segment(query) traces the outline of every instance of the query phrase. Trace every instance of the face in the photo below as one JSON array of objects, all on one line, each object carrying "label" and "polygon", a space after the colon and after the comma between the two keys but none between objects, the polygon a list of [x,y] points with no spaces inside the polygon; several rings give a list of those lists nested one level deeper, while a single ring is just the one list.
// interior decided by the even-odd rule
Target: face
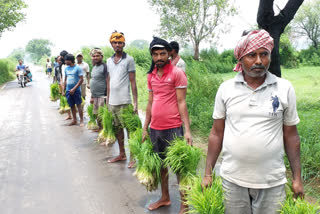
[{"label": "face", "polygon": [[22,65],[22,60],[19,60],[19,64]]},{"label": "face", "polygon": [[159,50],[153,50],[152,53],[152,58],[155,63],[159,69],[160,68],[161,68],[165,66],[168,62],[169,54],[167,50],[165,49],[161,49]]},{"label": "face", "polygon": [[111,43],[112,47],[116,53],[120,53],[123,52],[123,48],[125,47],[125,43],[121,42],[113,42]]},{"label": "face", "polygon": [[98,64],[102,63],[103,57],[103,56],[97,53],[95,54],[93,54],[92,57],[93,64]]},{"label": "face", "polygon": [[271,56],[269,52],[269,51],[264,48],[260,48],[244,56],[240,61],[242,63],[242,67],[245,75],[246,75],[253,78],[259,78],[264,77],[270,65],[271,61]]},{"label": "face", "polygon": [[81,56],[77,56],[77,61],[78,63],[82,63],[83,59],[83,57]]},{"label": "face", "polygon": [[69,66],[73,64],[71,60],[65,60],[65,63]]},{"label": "face", "polygon": [[57,60],[57,61],[59,64],[60,66],[62,63],[61,58],[60,56]]}]

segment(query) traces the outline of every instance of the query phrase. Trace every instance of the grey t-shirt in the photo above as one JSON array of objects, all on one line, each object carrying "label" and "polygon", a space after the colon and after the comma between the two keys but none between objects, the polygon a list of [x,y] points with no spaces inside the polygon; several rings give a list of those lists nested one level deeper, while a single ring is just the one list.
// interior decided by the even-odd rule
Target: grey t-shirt
[{"label": "grey t-shirt", "polygon": [[135,63],[133,58],[124,52],[121,60],[116,64],[114,61],[114,56],[111,57],[107,59],[108,73],[109,71],[110,77],[110,83],[109,104],[111,105],[115,105],[130,104],[132,101],[131,102],[130,84],[129,73],[131,72],[135,72]]},{"label": "grey t-shirt", "polygon": [[90,88],[92,96],[93,97],[101,97],[106,96],[106,91],[107,87],[106,78],[107,78],[109,73],[108,74],[107,66],[103,64],[102,64],[98,66],[94,66],[92,69],[91,75]]}]

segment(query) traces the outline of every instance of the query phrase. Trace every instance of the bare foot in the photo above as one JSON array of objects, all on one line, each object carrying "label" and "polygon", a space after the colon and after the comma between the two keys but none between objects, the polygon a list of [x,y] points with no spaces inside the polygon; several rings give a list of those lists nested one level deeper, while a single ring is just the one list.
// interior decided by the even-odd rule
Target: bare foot
[{"label": "bare foot", "polygon": [[112,163],[120,161],[122,161],[126,160],[126,156],[124,155],[120,155],[112,159],[108,160],[108,163]]},{"label": "bare foot", "polygon": [[72,121],[72,122],[68,124],[68,126],[72,126],[77,124],[77,121]]},{"label": "bare foot", "polygon": [[128,168],[134,168],[136,163],[136,161],[134,160],[132,161],[130,161],[128,165]]},{"label": "bare foot", "polygon": [[82,122],[80,122],[80,127],[84,127],[84,123]]},{"label": "bare foot", "polygon": [[171,205],[171,201],[169,200],[160,199],[160,200],[154,203],[150,204],[148,208],[150,211],[155,210],[163,206],[169,206]]},{"label": "bare foot", "polygon": [[68,116],[64,119],[67,120],[73,119],[70,117],[72,116]]},{"label": "bare foot", "polygon": [[183,203],[181,203],[179,214],[182,214],[187,213],[188,210],[188,206]]}]

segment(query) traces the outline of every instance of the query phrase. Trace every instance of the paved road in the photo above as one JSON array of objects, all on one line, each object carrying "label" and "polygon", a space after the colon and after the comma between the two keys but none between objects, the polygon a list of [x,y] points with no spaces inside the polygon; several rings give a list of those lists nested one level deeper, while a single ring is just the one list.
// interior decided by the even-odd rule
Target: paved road
[{"label": "paved road", "polygon": [[42,73],[33,72],[34,81],[25,88],[20,88],[16,81],[9,82],[0,91],[0,214],[116,214],[149,213],[159,214],[170,213],[178,213],[179,207],[179,200],[176,179],[171,175],[170,184],[170,190],[173,204],[168,208],[161,208],[157,211],[150,212],[145,208],[160,197],[160,192],[147,193],[144,187],[139,184],[136,178],[131,175],[135,171],[127,168],[125,162],[120,163],[108,164],[106,160],[117,154],[118,150],[117,144],[107,148],[92,143],[97,134],[79,126],[67,127],[64,119],[65,115],[58,114],[58,103],[49,101],[49,79]]}]

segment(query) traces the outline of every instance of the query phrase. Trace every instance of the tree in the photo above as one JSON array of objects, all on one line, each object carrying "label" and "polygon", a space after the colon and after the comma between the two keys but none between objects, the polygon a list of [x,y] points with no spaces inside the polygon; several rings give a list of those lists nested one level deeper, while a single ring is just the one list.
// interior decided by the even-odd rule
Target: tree
[{"label": "tree", "polygon": [[25,19],[25,15],[21,10],[27,7],[27,5],[21,0],[0,0],[0,36],[6,30],[10,30],[15,27],[17,23]]},{"label": "tree", "polygon": [[199,60],[199,45],[204,39],[209,40],[214,39],[218,33],[218,27],[224,23],[226,16],[235,14],[236,10],[230,3],[231,0],[156,0],[149,0],[150,5],[155,8],[160,15],[160,27],[159,31],[162,36],[166,38],[175,38],[183,43],[192,41],[194,49],[194,59]]},{"label": "tree", "polygon": [[260,28],[264,29],[270,33],[274,40],[274,48],[271,54],[271,59],[270,72],[271,72],[281,78],[280,58],[279,49],[279,45],[280,37],[286,27],[294,17],[297,11],[303,2],[303,0],[289,0],[283,9],[279,13],[276,17],[273,8],[274,0],[260,0],[259,5],[257,18],[257,22]]},{"label": "tree", "polygon": [[43,39],[33,39],[29,41],[26,47],[26,51],[30,54],[33,61],[37,63],[41,58],[43,55],[51,56],[51,51],[50,46],[51,48],[52,44],[49,40]]},{"label": "tree", "polygon": [[130,45],[131,46],[135,47],[139,49],[143,49],[148,48],[149,44],[148,41],[144,40],[135,40],[131,42]]},{"label": "tree", "polygon": [[312,0],[314,1],[309,1],[305,3],[297,13],[296,17],[293,21],[293,26],[297,29],[297,33],[301,36],[307,36],[308,39],[312,42],[312,46],[316,48],[317,49],[319,48],[320,36],[320,0]]},{"label": "tree", "polygon": [[14,49],[10,54],[8,57],[13,59],[17,60],[17,61],[21,59],[22,60],[24,59],[25,55],[25,50],[22,48],[16,48],[18,49]]}]

